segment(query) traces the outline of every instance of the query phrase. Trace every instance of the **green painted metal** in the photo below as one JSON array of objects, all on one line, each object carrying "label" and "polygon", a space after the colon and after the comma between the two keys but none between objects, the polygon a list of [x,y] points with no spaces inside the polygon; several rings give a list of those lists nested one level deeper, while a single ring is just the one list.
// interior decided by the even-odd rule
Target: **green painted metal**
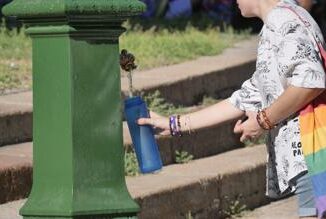
[{"label": "green painted metal", "polygon": [[[137,219],[137,217],[131,216],[116,217],[108,216],[104,216],[98,215],[100,216],[89,217],[91,216],[80,216],[64,217],[52,217],[49,219]],[[44,217],[37,217],[31,216],[33,217],[25,217],[23,218],[30,219],[44,219]]]},{"label": "green painted metal", "polygon": [[[77,0],[66,1],[60,0],[15,0],[3,10],[8,15],[16,15],[25,21],[28,26],[26,32],[32,37],[33,49],[33,121],[34,157],[33,188],[28,200],[21,210],[21,214],[27,219],[52,218],[100,219],[113,218],[134,218],[139,210],[139,206],[132,199],[127,189],[124,175],[122,127],[119,57],[119,47],[118,38],[124,30],[121,26],[122,21],[127,17],[140,12],[144,9],[142,4],[135,0],[99,0],[95,1]],[[122,14],[112,19],[118,13]]]},{"label": "green painted metal", "polygon": [[6,14],[15,15],[22,18],[30,18],[37,17],[35,18],[45,17],[64,17],[74,15],[82,15],[80,16],[95,15],[117,16],[119,17],[136,15],[145,10],[145,6],[143,3],[136,0],[69,0],[28,0],[30,1],[22,0],[15,0],[2,11]]}]

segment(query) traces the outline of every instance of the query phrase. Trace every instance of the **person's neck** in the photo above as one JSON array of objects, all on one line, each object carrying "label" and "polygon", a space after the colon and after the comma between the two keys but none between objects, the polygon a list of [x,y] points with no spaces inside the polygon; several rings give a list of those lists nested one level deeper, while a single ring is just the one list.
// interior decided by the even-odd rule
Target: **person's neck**
[{"label": "person's neck", "polygon": [[280,1],[276,0],[261,0],[263,1],[259,1],[258,12],[257,11],[257,15],[265,24],[268,15],[269,13]]}]

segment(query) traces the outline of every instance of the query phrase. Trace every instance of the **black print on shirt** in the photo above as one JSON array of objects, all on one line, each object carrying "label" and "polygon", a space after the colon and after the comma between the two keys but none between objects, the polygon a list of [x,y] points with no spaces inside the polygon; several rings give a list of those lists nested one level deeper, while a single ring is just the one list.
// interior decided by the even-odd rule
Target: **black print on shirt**
[{"label": "black print on shirt", "polygon": [[295,157],[299,155],[302,156],[303,152],[302,151],[302,146],[301,142],[292,142],[292,146],[293,156]]}]

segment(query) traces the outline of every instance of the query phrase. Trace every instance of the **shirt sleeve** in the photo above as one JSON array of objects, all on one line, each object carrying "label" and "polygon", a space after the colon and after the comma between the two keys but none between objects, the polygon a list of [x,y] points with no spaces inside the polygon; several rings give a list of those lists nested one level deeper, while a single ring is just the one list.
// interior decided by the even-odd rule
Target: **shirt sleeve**
[{"label": "shirt sleeve", "polygon": [[256,111],[261,108],[262,104],[262,100],[261,96],[257,87],[257,84],[255,79],[254,76],[253,77],[247,80],[242,84],[241,88],[233,93],[229,99],[230,103],[236,107],[237,108],[243,111]]},{"label": "shirt sleeve", "polygon": [[282,40],[278,47],[279,51],[277,54],[278,61],[278,65],[279,73],[287,75],[286,76],[288,84],[298,87],[311,88],[325,88],[326,84],[325,72],[323,66],[318,47],[315,41],[307,34],[301,33],[286,35]]}]

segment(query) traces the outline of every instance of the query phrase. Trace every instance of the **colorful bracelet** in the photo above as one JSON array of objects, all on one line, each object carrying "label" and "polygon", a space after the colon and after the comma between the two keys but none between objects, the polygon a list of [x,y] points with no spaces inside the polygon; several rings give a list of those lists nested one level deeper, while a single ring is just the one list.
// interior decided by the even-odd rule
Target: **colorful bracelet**
[{"label": "colorful bracelet", "polygon": [[256,118],[257,122],[261,128],[265,130],[269,130],[267,126],[265,125],[261,119],[260,115],[261,115],[260,111],[258,111]]},{"label": "colorful bracelet", "polygon": [[169,121],[170,132],[171,136],[176,136],[180,137],[182,136],[180,120],[180,115],[176,115],[178,116],[170,116]]},{"label": "colorful bracelet", "polygon": [[169,120],[170,132],[171,136],[175,136],[176,128],[175,123],[176,119],[175,116],[170,116]]},{"label": "colorful bracelet", "polygon": [[267,116],[266,111],[265,109],[261,110],[258,110],[257,116],[256,118],[259,125],[259,126],[265,130],[270,130],[276,127],[275,126],[275,125],[271,123],[271,122]]}]

